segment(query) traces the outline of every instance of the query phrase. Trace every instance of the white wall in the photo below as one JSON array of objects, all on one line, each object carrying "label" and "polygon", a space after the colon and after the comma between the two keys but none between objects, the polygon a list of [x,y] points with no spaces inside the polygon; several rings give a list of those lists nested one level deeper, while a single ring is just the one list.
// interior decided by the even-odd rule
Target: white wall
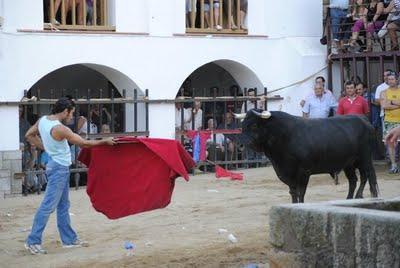
[{"label": "white wall", "polygon": [[19,1],[11,0],[3,0],[4,27],[4,31],[14,32],[18,29],[26,29],[43,30],[43,0],[17,0]]},{"label": "white wall", "polygon": [[[241,87],[253,87],[255,83],[260,90],[265,86],[271,90],[297,82],[317,72],[325,66],[325,48],[319,44],[319,36],[298,38],[294,36],[314,36],[322,20],[322,13],[300,19],[292,29],[287,29],[287,33],[297,32],[292,38],[212,37],[175,37],[170,35],[179,30],[178,21],[184,22],[184,15],[178,18],[174,7],[184,0],[148,0],[149,15],[150,19],[148,25],[151,36],[86,34],[46,33],[31,33],[3,34],[0,55],[0,70],[5,75],[0,75],[0,99],[18,100],[22,97],[24,89],[28,89],[44,76],[59,68],[74,64],[85,64],[101,72],[119,88],[150,89],[150,99],[173,99],[182,83],[192,72],[207,63],[214,62],[229,71]],[[153,137],[173,137],[174,116],[173,105],[151,105],[150,118],[150,132]],[[285,97],[284,101],[270,105],[271,109],[281,109],[296,114],[300,112],[297,104],[310,86],[301,84],[277,93]],[[253,5],[248,12],[270,12],[272,2],[279,8],[285,6],[292,6],[304,11],[300,0],[283,0],[281,1],[267,1],[265,5],[260,4],[264,11],[257,10]],[[143,7],[143,1],[129,0],[117,0],[115,6],[116,14],[126,12],[136,14],[132,9],[135,4]],[[118,17],[116,18],[117,26],[122,31],[127,31],[133,27],[135,18],[124,14],[125,18],[119,27]],[[9,135],[18,136],[16,120],[10,128],[12,133],[0,132],[0,140],[9,139]],[[17,14],[17,7],[25,8],[19,4],[11,5],[15,1],[7,0],[8,16]],[[277,26],[284,23],[287,28],[290,24],[285,20],[272,20],[277,17],[273,11],[271,17],[262,18]],[[314,0],[308,0],[310,10],[317,10],[321,5]],[[10,146],[17,150],[18,143],[10,141],[12,145],[0,143],[0,151],[5,146]],[[26,4],[31,3],[37,9],[37,1],[20,0]],[[145,30],[146,22],[138,25],[137,31]],[[259,3],[262,1],[250,0],[249,4]],[[265,34],[262,26],[258,31]],[[17,18],[14,26],[20,23]],[[42,10],[34,12],[41,14]],[[1,117],[0,124],[4,125]]]}]

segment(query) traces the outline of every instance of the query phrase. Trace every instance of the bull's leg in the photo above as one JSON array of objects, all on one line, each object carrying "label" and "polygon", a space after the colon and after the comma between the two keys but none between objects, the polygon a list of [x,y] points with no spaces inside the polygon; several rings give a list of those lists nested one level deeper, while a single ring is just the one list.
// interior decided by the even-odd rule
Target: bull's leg
[{"label": "bull's leg", "polygon": [[361,167],[359,168],[360,174],[360,184],[356,194],[355,198],[363,198],[363,194],[364,188],[366,184],[367,180],[368,177],[367,172],[364,168],[365,167]]},{"label": "bull's leg", "polygon": [[377,181],[376,175],[374,167],[372,163],[372,161],[369,162],[371,162],[369,167],[367,170],[368,179],[370,188],[371,196],[375,198],[378,197],[378,190],[379,192]]},{"label": "bull's leg", "polygon": [[289,186],[290,189],[289,192],[292,198],[292,203],[298,203],[299,201],[298,202],[298,197],[297,188],[294,186]]},{"label": "bull's leg", "polygon": [[336,171],[334,174],[335,179],[334,177],[334,179],[335,185],[339,185],[339,181],[338,174]]},{"label": "bull's leg", "polygon": [[355,172],[355,168],[352,166],[347,166],[349,167],[345,167],[344,170],[346,176],[349,182],[349,190],[348,194],[347,199],[352,199],[354,195],[354,192],[356,188],[357,184],[357,177]]},{"label": "bull's leg", "polygon": [[309,176],[302,174],[297,179],[298,184],[297,186],[298,198],[298,202],[300,203],[304,203],[304,198],[306,191],[309,180]]}]

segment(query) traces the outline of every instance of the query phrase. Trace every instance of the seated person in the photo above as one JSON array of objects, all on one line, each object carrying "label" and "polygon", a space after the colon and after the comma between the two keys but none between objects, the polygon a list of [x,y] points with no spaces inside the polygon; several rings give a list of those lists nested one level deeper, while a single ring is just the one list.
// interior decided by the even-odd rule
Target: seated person
[{"label": "seated person", "polygon": [[[217,133],[211,135],[211,136],[207,141],[207,158],[211,161],[219,161],[228,160],[231,158],[233,150],[233,143],[221,133]],[[207,123],[208,127],[207,130],[211,131],[215,129],[216,121],[217,120],[210,118]],[[225,159],[225,144],[228,149],[228,159]],[[215,135],[215,141],[214,139],[214,135]]]}]

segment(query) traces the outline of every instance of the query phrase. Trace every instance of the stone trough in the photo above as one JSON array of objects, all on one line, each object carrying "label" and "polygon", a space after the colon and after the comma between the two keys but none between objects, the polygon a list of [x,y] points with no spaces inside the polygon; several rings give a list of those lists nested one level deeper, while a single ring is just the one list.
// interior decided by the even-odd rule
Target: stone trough
[{"label": "stone trough", "polygon": [[268,253],[271,267],[400,267],[400,198],[387,200],[381,199],[364,199],[304,204],[281,205],[272,207],[270,213],[270,241],[271,247]]}]

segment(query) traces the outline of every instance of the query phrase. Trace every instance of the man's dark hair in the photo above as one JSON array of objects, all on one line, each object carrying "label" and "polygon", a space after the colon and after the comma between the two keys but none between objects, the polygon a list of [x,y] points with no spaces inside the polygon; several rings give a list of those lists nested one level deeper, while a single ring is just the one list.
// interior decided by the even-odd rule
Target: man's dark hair
[{"label": "man's dark hair", "polygon": [[319,79],[321,79],[323,82],[324,84],[326,80],[325,79],[323,76],[319,76],[315,78],[315,82],[316,81]]},{"label": "man's dark hair", "polygon": [[54,106],[52,110],[52,114],[57,114],[63,112],[66,108],[69,113],[75,106],[75,102],[70,99],[66,97],[61,97],[63,98],[58,99]]},{"label": "man's dark hair", "polygon": [[392,73],[395,72],[391,69],[385,69],[385,72],[389,72]]},{"label": "man's dark hair", "polygon": [[356,86],[361,85],[364,87],[362,88],[366,88],[366,84],[363,82],[358,82]]},{"label": "man's dark hair", "polygon": [[355,87],[356,85],[354,81],[353,80],[349,80],[347,81],[346,81],[344,85],[346,86],[344,87],[352,85]]},{"label": "man's dark hair", "polygon": [[247,92],[249,93],[250,92],[256,92],[255,88],[249,88]]}]

